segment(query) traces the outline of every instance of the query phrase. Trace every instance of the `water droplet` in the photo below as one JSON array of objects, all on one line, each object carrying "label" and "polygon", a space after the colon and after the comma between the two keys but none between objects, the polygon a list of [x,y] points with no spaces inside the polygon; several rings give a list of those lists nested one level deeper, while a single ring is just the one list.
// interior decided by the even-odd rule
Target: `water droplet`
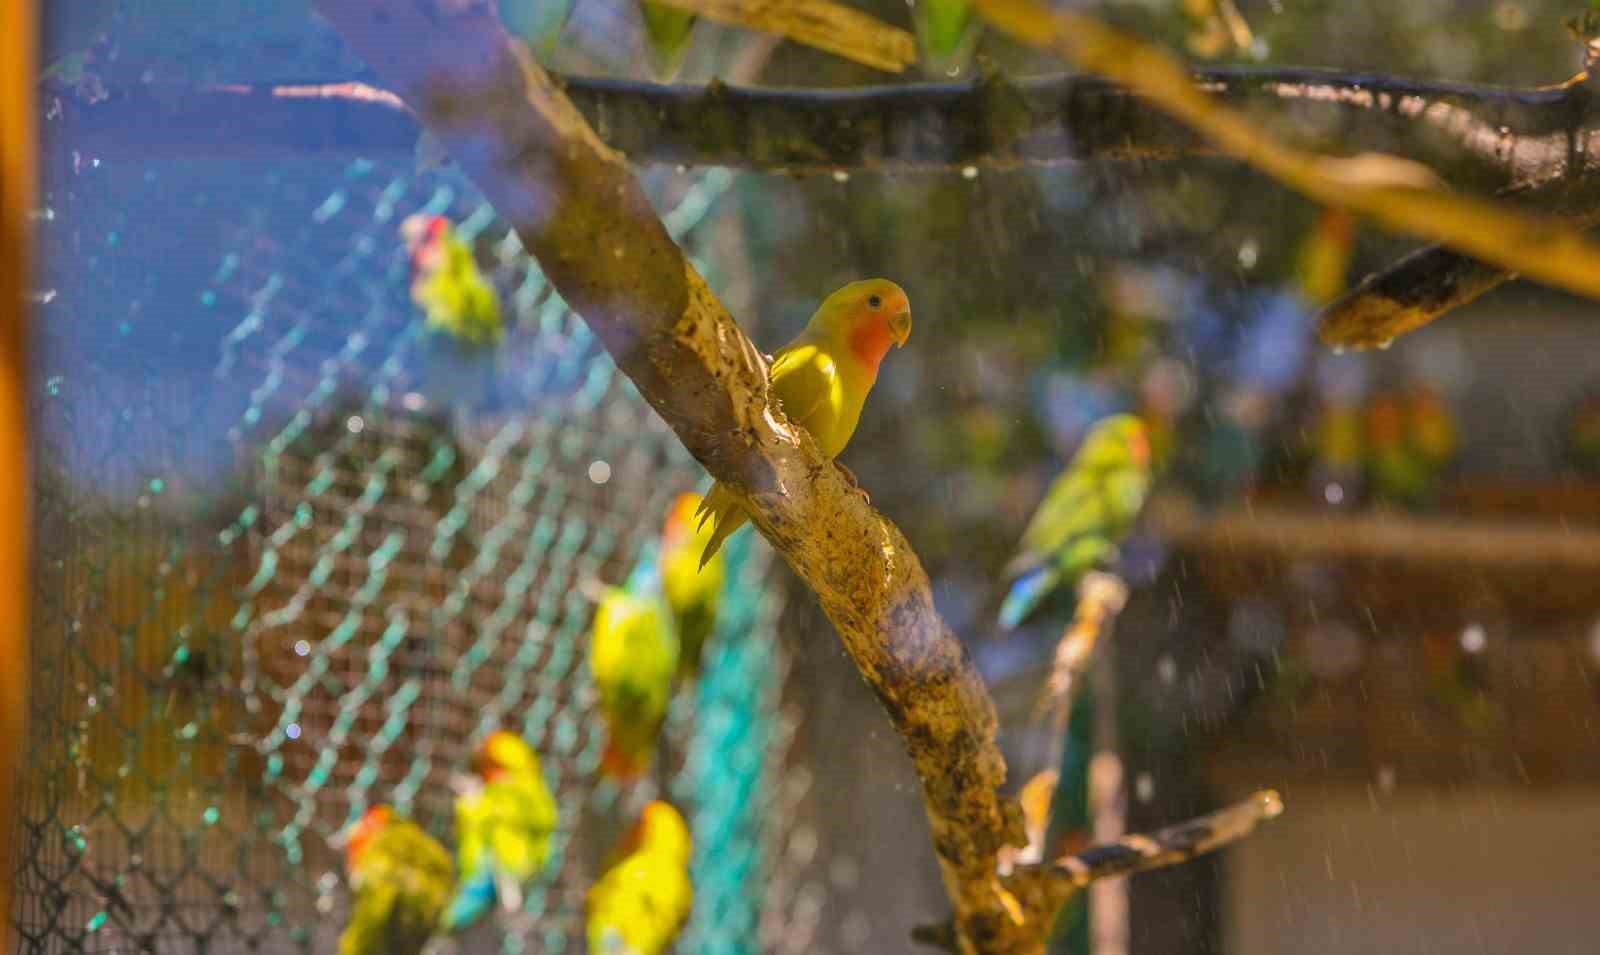
[{"label": "water droplet", "polygon": [[205,809],[202,815],[204,823],[208,826],[214,825],[220,820],[220,812],[218,808],[214,806],[210,806]]},{"label": "water droplet", "polygon": [[63,377],[58,375],[49,377],[46,382],[46,389],[49,395],[54,396],[58,396],[61,392],[62,385],[64,380]]},{"label": "water droplet", "polygon": [[30,293],[28,297],[30,304],[43,305],[49,304],[56,298],[58,293],[56,289],[52,288]]},{"label": "water droplet", "polygon": [[841,183],[845,183],[849,181],[850,175],[848,171],[841,169],[834,171],[832,175],[835,182]]},{"label": "water droplet", "polygon": [[165,487],[165,483],[163,479],[158,478],[150,479],[149,486],[150,491],[154,493],[162,493]]},{"label": "water droplet", "polygon": [[974,165],[967,165],[962,169],[961,174],[964,179],[973,180],[977,178],[978,174],[978,168]]}]

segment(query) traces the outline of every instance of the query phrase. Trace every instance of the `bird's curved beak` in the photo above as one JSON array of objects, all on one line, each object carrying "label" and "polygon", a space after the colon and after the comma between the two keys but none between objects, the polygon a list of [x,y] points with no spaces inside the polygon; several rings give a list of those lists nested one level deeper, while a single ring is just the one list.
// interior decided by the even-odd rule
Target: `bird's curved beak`
[{"label": "bird's curved beak", "polygon": [[908,341],[912,326],[911,310],[907,307],[890,316],[889,328],[896,347],[903,347]]}]

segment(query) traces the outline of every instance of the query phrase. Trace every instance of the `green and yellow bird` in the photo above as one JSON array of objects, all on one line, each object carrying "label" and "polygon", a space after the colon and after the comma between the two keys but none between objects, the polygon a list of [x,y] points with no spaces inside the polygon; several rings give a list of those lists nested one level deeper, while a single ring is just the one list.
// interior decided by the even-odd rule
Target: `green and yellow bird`
[{"label": "green and yellow bird", "polygon": [[1003,628],[1013,630],[1059,589],[1074,587],[1083,574],[1112,559],[1123,536],[1128,532],[1142,507],[1151,483],[1150,448],[1145,424],[1135,415],[1121,414],[1104,419],[1090,430],[1066,470],[1053,482],[1023,534],[1018,553],[1006,568],[1010,587],[998,615]]},{"label": "green and yellow bird", "polygon": [[590,955],[657,955],[667,949],[680,931],[692,907],[693,891],[688,869],[692,848],[689,829],[681,814],[667,802],[654,801],[646,805],[637,824],[619,848],[614,861],[587,894],[587,930]]},{"label": "green and yellow bird", "polygon": [[680,640],[679,677],[687,679],[698,673],[703,649],[715,626],[720,599],[726,576],[725,561],[719,553],[702,567],[698,557],[710,543],[712,531],[707,525],[696,527],[694,517],[702,501],[701,495],[686,491],[675,499],[663,527],[661,549],[662,590],[675,619]]},{"label": "green and yellow bird", "polygon": [[[772,392],[787,417],[810,433],[826,458],[833,459],[846,447],[857,426],[866,399],[875,382],[882,361],[891,346],[903,346],[909,338],[912,323],[909,299],[903,289],[889,280],[880,278],[852,282],[830,295],[815,312],[800,335],[775,354],[770,373]],[[701,524],[711,520],[713,531],[700,559],[703,566],[711,560],[726,539],[749,519],[738,497],[722,483],[716,483],[697,511]]]},{"label": "green and yellow bird", "polygon": [[604,773],[623,782],[635,778],[649,765],[672,694],[674,680],[679,669],[680,641],[671,609],[662,597],[656,542],[650,542],[624,587],[607,587],[600,600],[592,626],[589,653],[590,668],[609,735],[600,765]]},{"label": "green and yellow bird", "polygon": [[420,952],[440,927],[441,917],[451,897],[454,878],[449,852],[416,824],[398,815],[390,805],[375,805],[344,836],[347,876],[355,898],[351,913],[339,942],[339,955],[413,955]]},{"label": "green and yellow bird", "polygon": [[544,777],[539,756],[529,744],[512,732],[499,730],[489,735],[474,753],[475,775],[455,803],[460,881],[443,923],[452,932],[474,923],[498,899],[505,912],[521,909],[524,886],[538,875],[548,859],[551,836],[559,819],[557,806]]},{"label": "green and yellow bird", "polygon": [[479,346],[497,344],[504,336],[503,315],[498,295],[479,267],[471,246],[458,235],[449,219],[440,215],[417,214],[407,217],[401,225],[401,233],[410,255],[412,282],[410,289],[412,300],[424,311],[426,328],[431,332],[443,333],[466,345]]}]

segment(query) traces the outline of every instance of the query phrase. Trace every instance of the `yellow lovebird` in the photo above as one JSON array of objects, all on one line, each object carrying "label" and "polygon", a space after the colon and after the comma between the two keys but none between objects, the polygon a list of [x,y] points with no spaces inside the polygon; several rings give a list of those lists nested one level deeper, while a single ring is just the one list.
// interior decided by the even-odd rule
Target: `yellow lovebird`
[{"label": "yellow lovebird", "polygon": [[354,897],[349,919],[338,943],[338,955],[419,955],[439,928],[440,918],[450,898],[454,877],[452,861],[447,850],[413,822],[398,815],[391,806],[377,804],[343,834],[348,878]]},{"label": "yellow lovebird", "polygon": [[688,917],[694,897],[688,870],[692,847],[689,829],[681,814],[667,802],[653,801],[646,805],[637,824],[617,850],[614,861],[587,894],[587,930],[590,955],[658,955],[670,945]]},{"label": "yellow lovebird", "polygon": [[[867,396],[875,382],[881,361],[891,346],[903,346],[911,333],[912,321],[908,296],[896,283],[881,278],[852,282],[832,294],[821,304],[802,333],[775,355],[770,374],[773,395],[787,416],[810,433],[830,461],[846,447],[856,427]],[[713,530],[701,558],[702,566],[711,560],[729,536],[749,519],[737,495],[720,482],[714,485],[698,510],[701,524],[711,519]]]},{"label": "yellow lovebird", "polygon": [[703,647],[715,627],[717,611],[726,575],[725,561],[719,554],[702,566],[698,558],[711,541],[712,529],[703,525],[697,529],[693,521],[703,499],[697,493],[685,492],[674,500],[662,531],[661,560],[662,589],[676,620],[680,641],[678,674],[680,678],[690,678],[698,673]]},{"label": "yellow lovebird", "polygon": [[547,785],[537,753],[518,734],[499,729],[485,739],[474,755],[476,773],[461,786],[464,790],[455,802],[460,878],[455,895],[444,917],[444,926],[453,932],[475,922],[498,900],[504,911],[513,912],[522,907],[523,887],[538,875],[548,859],[551,837],[559,818],[557,804]]},{"label": "yellow lovebird", "polygon": [[603,773],[621,782],[632,781],[648,767],[656,748],[656,741],[672,697],[673,682],[679,670],[680,641],[673,613],[661,595],[658,543],[648,541],[624,587],[605,587],[593,620],[589,649],[589,662],[601,714],[607,725],[607,741],[600,761]]}]

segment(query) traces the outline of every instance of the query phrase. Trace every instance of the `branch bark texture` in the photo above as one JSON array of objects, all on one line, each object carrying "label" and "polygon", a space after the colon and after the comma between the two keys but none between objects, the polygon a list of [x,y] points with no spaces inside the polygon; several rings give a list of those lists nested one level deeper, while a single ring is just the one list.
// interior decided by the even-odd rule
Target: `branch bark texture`
[{"label": "branch bark texture", "polygon": [[318,6],[356,50],[444,142],[541,264],[550,282],[588,323],[642,394],[713,475],[747,494],[754,523],[816,594],[860,671],[886,708],[919,772],[936,850],[965,950],[1020,951],[1029,948],[1021,926],[1007,914],[994,874],[1001,845],[1021,841],[1015,812],[1004,808],[999,793],[1006,766],[996,745],[994,705],[965,650],[934,610],[928,579],[902,533],[858,497],[805,433],[768,404],[766,363],[668,236],[617,152],[604,145],[556,84],[511,41],[485,5],[434,0],[319,0]]}]

